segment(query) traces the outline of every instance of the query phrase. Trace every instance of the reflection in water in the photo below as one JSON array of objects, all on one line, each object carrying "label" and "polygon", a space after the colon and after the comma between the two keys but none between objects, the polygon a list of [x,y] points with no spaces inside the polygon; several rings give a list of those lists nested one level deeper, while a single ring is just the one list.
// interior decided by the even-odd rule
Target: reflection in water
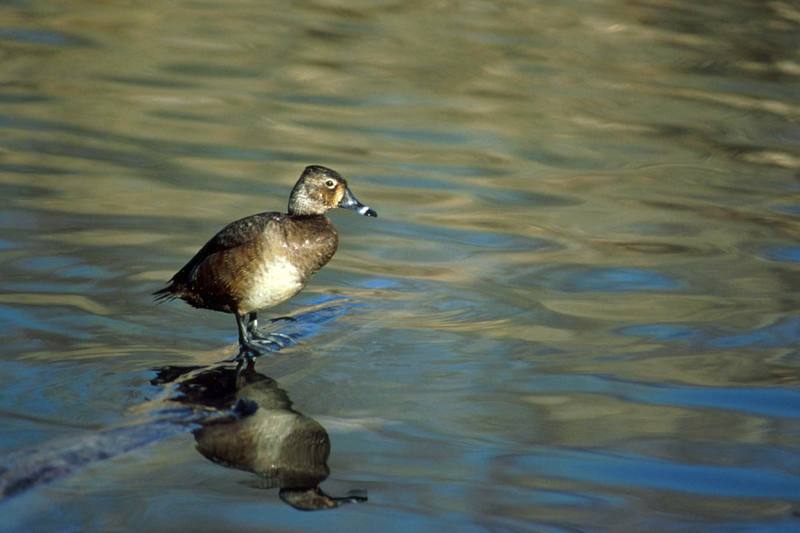
[{"label": "reflection in water", "polygon": [[[180,395],[174,399],[181,407],[167,406],[147,411],[141,419],[104,429],[84,428],[79,424],[61,424],[88,430],[72,438],[52,441],[39,446],[31,446],[0,457],[0,502],[74,474],[82,469],[190,431],[194,434],[199,452],[215,463],[256,473],[261,479],[260,487],[280,489],[280,499],[298,510],[332,509],[346,503],[368,501],[364,491],[352,491],[343,497],[332,497],[318,487],[329,475],[327,461],[330,451],[330,440],[326,431],[318,422],[292,409],[288,395],[273,379],[256,372],[252,362],[238,371],[228,367],[166,367],[159,369],[152,383],[157,385],[176,382]],[[38,419],[21,415],[16,418]]]},{"label": "reflection in water", "polygon": [[367,501],[366,495],[355,490],[344,497],[331,497],[318,486],[330,475],[327,461],[330,451],[330,440],[326,431],[317,421],[294,410],[288,395],[273,379],[256,372],[253,361],[239,371],[225,367],[215,367],[201,370],[197,367],[165,367],[159,370],[153,384],[177,381],[177,390],[181,393],[173,400],[193,407],[232,410],[237,416],[208,419],[194,433],[198,451],[209,460],[222,465],[255,473],[263,479],[263,488],[279,488],[280,499],[298,510],[330,509],[346,503]]}]

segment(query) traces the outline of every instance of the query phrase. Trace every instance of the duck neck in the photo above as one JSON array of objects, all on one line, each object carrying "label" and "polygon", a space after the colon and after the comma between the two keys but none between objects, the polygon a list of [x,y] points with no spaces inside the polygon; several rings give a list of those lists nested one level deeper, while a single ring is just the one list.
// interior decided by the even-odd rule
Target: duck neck
[{"label": "duck neck", "polygon": [[292,197],[288,205],[288,214],[294,216],[324,216],[326,210],[321,210],[319,206],[301,197]]},{"label": "duck neck", "polygon": [[294,210],[289,210],[288,213],[289,216],[295,219],[313,219],[318,218],[328,220],[324,213],[313,213],[305,212]]}]

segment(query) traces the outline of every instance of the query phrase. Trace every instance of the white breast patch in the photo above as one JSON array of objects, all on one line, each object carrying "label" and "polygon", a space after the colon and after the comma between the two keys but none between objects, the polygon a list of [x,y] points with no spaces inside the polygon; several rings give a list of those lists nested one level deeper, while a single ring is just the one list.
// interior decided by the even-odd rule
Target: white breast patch
[{"label": "white breast patch", "polygon": [[251,284],[245,297],[240,305],[240,309],[245,312],[271,307],[289,299],[300,291],[303,287],[299,271],[288,261],[284,258],[277,258],[264,264],[253,273]]}]

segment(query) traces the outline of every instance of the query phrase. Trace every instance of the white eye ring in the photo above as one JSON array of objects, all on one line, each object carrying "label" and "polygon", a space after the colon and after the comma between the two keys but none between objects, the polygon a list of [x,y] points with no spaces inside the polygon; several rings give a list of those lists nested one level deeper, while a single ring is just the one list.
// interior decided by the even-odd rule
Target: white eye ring
[{"label": "white eye ring", "polygon": [[326,186],[331,189],[335,187],[335,181],[331,179],[328,179],[325,183]]}]

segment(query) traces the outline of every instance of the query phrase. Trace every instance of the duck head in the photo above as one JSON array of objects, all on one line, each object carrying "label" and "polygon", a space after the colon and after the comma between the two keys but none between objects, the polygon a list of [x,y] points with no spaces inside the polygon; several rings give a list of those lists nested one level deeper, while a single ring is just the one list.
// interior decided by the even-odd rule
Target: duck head
[{"label": "duck head", "polygon": [[334,208],[341,208],[353,210],[364,216],[377,217],[377,213],[372,209],[362,204],[350,191],[344,178],[334,170],[318,165],[307,166],[292,190],[289,201],[288,210],[289,215],[321,215]]}]

